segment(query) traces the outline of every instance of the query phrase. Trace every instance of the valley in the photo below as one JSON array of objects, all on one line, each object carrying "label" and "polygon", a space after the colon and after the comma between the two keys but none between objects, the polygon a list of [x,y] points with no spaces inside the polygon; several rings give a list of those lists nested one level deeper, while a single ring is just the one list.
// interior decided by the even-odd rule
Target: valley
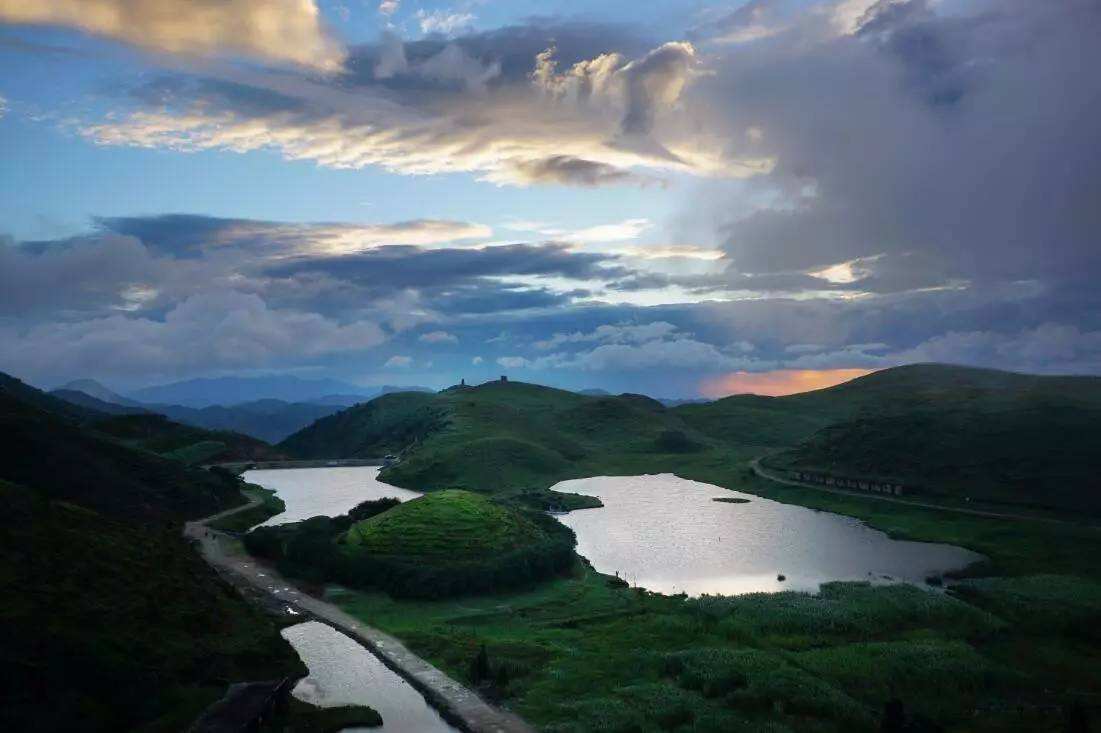
[{"label": "valley", "polygon": [[[1068,486],[1054,501],[1023,479],[1009,482],[972,504],[950,484],[893,500],[857,491],[841,493],[781,481],[777,458],[818,444],[824,430],[879,412],[919,409],[969,393],[981,413],[995,396],[1010,414],[1035,396],[1035,384],[1017,395],[984,372],[917,366],[790,398],[737,398],[670,408],[641,396],[584,395],[515,382],[453,388],[439,393],[394,393],[337,413],[269,449],[237,439],[221,441],[245,468],[252,457],[274,455],[318,462],[398,456],[389,466],[270,469],[245,473],[250,489],[232,479],[220,500],[241,506],[215,519],[209,531],[246,532],[243,545],[225,534],[219,551],[228,563],[265,564],[290,580],[275,596],[287,603],[319,603],[394,639],[434,668],[544,731],[875,730],[893,701],[902,701],[910,730],[1059,731],[1068,710],[1089,707],[1101,690],[1094,620],[1101,617],[1101,535],[1094,522],[1088,482]],[[183,467],[208,437],[132,414],[102,419],[82,413],[50,420],[50,432],[70,432],[69,447],[93,440],[104,452],[129,450]],[[1084,383],[1060,419],[1086,420],[1093,408],[1095,384]],[[34,450],[24,446],[7,464],[25,479],[33,474]],[[1063,455],[1069,475],[1085,475],[1093,454],[1070,450]],[[918,565],[892,567],[888,547],[913,547]],[[733,555],[710,580],[694,572],[711,567],[709,556]],[[600,488],[597,476],[640,477],[620,488]],[[13,420],[38,414],[12,401]],[[852,525],[838,536],[820,534],[847,521]],[[626,505],[638,516],[615,525]],[[808,561],[816,545],[834,554]],[[937,546],[956,554],[930,561]],[[406,503],[374,507],[386,495]],[[573,509],[558,521],[543,512]],[[283,612],[275,626],[299,621]],[[846,535],[856,542],[846,560]]]}]

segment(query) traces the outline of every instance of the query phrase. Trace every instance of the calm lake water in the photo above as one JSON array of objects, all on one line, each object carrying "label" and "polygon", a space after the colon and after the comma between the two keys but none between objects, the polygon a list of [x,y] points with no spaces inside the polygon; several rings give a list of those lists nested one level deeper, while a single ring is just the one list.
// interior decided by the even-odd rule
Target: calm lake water
[{"label": "calm lake water", "polygon": [[378,711],[384,720],[382,728],[347,728],[346,731],[394,733],[450,733],[457,730],[446,722],[424,699],[418,691],[357,642],[327,625],[316,622],[307,622],[283,629],[282,635],[290,642],[309,669],[309,675],[298,682],[292,693],[297,699],[321,707],[334,707],[353,704],[368,705]]},{"label": "calm lake water", "polygon": [[260,526],[267,526],[295,522],[317,516],[338,516],[347,512],[363,501],[393,496],[403,501],[418,497],[420,493],[385,484],[377,479],[380,468],[375,466],[257,470],[248,471],[243,474],[244,480],[275,491],[286,504],[286,511],[269,519]]},{"label": "calm lake water", "polygon": [[[578,550],[599,572],[618,574],[633,584],[661,593],[732,594],[786,590],[816,591],[821,583],[834,580],[904,581],[923,584],[926,577],[967,566],[983,556],[965,549],[948,545],[894,540],[852,518],[781,503],[666,474],[622,477],[597,477],[560,482],[553,489],[600,497],[604,508],[575,511],[558,518],[577,533]],[[716,503],[713,498],[748,498],[749,504]]]}]

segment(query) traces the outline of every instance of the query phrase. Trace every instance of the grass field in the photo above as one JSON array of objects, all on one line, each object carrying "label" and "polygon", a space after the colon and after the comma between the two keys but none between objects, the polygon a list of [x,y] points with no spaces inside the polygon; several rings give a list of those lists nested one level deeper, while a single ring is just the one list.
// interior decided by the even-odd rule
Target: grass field
[{"label": "grass field", "polygon": [[461,490],[448,490],[427,495],[401,504],[385,512],[353,525],[343,537],[346,547],[383,555],[398,555],[409,559],[426,558],[440,558],[448,561],[483,557],[512,550],[532,541],[541,535],[541,531],[518,512],[496,503],[484,496]]},{"label": "grass field", "polygon": [[[822,731],[877,730],[888,701],[902,700],[911,731],[1063,731],[1075,706],[1101,712],[1101,658],[1096,629],[1100,627],[1101,533],[1074,514],[1062,514],[1063,523],[996,519],[777,484],[754,476],[747,461],[843,429],[869,419],[900,419],[948,404],[971,415],[1021,414],[1021,405],[1047,404],[1057,394],[1075,395],[1071,404],[1052,407],[1059,419],[1080,420],[1101,404],[1098,380],[1047,378],[925,365],[882,372],[835,388],[786,398],[734,397],[704,405],[666,409],[644,397],[585,397],[531,385],[497,383],[445,392],[433,399],[442,417],[408,446],[401,463],[385,472],[384,480],[424,491],[460,486],[491,494],[499,500],[549,506],[547,487],[564,478],[665,472],[785,502],[856,517],[896,538],[949,543],[981,552],[989,559],[970,568],[946,591],[902,586],[826,585],[818,595],[787,593],[693,600],[633,591],[579,563],[573,574],[522,592],[433,601],[399,601],[382,594],[345,591],[333,597],[350,612],[397,635],[435,664],[501,698],[540,728],[552,731]],[[1074,484],[1059,490],[1081,508],[1092,483],[1082,481],[1091,454],[1082,447],[1097,433],[1088,418],[1062,456],[1075,463]],[[928,425],[911,441],[912,426],[889,434],[927,453],[951,439]],[[1005,420],[1002,450],[1035,456],[1021,423]],[[1036,489],[1015,472],[1016,484],[988,498],[1028,505]],[[970,506],[957,485],[938,499],[947,505]],[[484,644],[491,673],[476,675],[473,661]],[[961,467],[999,464],[997,451]]]},{"label": "grass field", "polygon": [[[911,717],[928,719],[950,730],[1063,731],[1062,705],[1101,694],[1097,650],[1081,649],[1082,638],[1059,630],[1020,630],[982,604],[908,586],[869,587],[861,584],[830,584],[817,596],[792,592],[691,600],[654,595],[620,587],[580,564],[573,576],[546,583],[534,591],[431,602],[396,601],[384,595],[339,590],[329,597],[354,615],[401,637],[418,653],[460,679],[471,682],[471,661],[485,644],[494,682],[485,691],[502,698],[530,721],[549,731],[876,730],[886,701],[900,697]],[[1052,587],[1076,597],[1094,587],[1069,577],[1021,579],[1028,606],[1061,615],[1060,601],[1051,599]],[[1092,596],[1080,608],[1096,620],[1101,607]]]},{"label": "grass field", "polygon": [[417,651],[461,679],[470,681],[470,660],[484,642],[492,664],[505,669],[505,684],[488,689],[546,730],[754,730],[875,730],[887,699],[902,698],[911,718],[932,721],[950,731],[1063,731],[1065,707],[1081,700],[1093,705],[1101,693],[1101,652],[1091,629],[1100,628],[1101,533],[1092,527],[983,518],[781,485],[753,476],[745,462],[763,449],[750,447],[673,456],[658,454],[607,455],[594,472],[623,475],[674,470],[679,475],[783,501],[855,516],[895,537],[958,544],[985,554],[989,561],[971,569],[971,574],[991,576],[962,582],[951,594],[909,587],[827,586],[819,596],[785,593],[687,601],[626,590],[586,568],[530,592],[431,602],[396,601],[384,595],[350,592],[333,596],[350,612],[403,638]]}]

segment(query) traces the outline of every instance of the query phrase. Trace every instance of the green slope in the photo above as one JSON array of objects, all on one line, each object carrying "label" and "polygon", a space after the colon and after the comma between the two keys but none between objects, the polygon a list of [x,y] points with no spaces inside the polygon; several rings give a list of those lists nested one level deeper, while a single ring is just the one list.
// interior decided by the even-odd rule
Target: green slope
[{"label": "green slope", "polygon": [[180,424],[158,414],[132,414],[116,416],[91,423],[90,427],[97,432],[117,439],[128,446],[153,452],[190,464],[237,461],[278,460],[284,455],[261,440],[239,433],[226,430],[211,430]]},{"label": "green slope", "polygon": [[448,561],[487,556],[512,550],[541,537],[543,532],[518,512],[500,505],[482,495],[460,490],[446,490],[406,502],[378,515],[357,523],[348,530],[344,538],[346,546],[377,554],[399,556],[410,559],[423,558],[439,558]]},{"label": "green slope", "polygon": [[1095,490],[1101,444],[1101,379],[1090,377],[1048,377],[936,364],[919,364],[880,371],[828,389],[783,397],[737,395],[706,404],[665,408],[654,400],[636,395],[596,396],[513,382],[493,382],[475,387],[456,387],[437,394],[392,394],[321,420],[278,446],[300,458],[367,457],[400,452],[403,461],[383,472],[384,481],[420,490],[455,488],[500,492],[541,489],[561,479],[610,473],[676,471],[687,465],[792,449],[768,465],[810,468],[856,477],[895,479],[936,498],[971,498],[1074,510],[1098,511],[1101,492]]},{"label": "green slope", "polygon": [[0,527],[0,581],[9,592],[0,611],[0,663],[20,682],[0,689],[0,730],[121,730],[176,731],[185,729],[202,708],[222,695],[229,682],[277,678],[305,671],[270,619],[255,610],[208,568],[181,536],[181,521],[210,514],[241,503],[240,482],[230,474],[202,471],[145,450],[128,447],[118,440],[78,424],[65,404],[41,393],[0,390]]},{"label": "green slope", "polygon": [[[520,382],[491,382],[475,387],[457,387],[435,394],[398,394],[381,397],[317,422],[277,446],[298,458],[374,457],[389,452],[402,453],[401,463],[385,471],[382,478],[393,484],[427,490],[458,488],[493,491],[545,487],[559,480],[601,472],[607,456],[636,456],[657,454],[671,449],[662,446],[709,446],[718,445],[655,400],[637,395],[592,396]],[[681,440],[669,440],[670,433],[680,434]]]},{"label": "green slope", "polygon": [[377,457],[402,450],[445,426],[447,419],[446,408],[437,403],[437,394],[418,392],[400,392],[383,395],[372,400],[321,419],[285,439],[278,447],[294,457],[302,459],[369,457]]},{"label": "green slope", "polygon": [[14,683],[0,687],[0,729],[8,731],[138,730],[183,731],[204,706],[223,696],[226,683],[306,673],[294,652],[281,638],[271,620],[226,587],[184,541],[176,527],[153,528],[71,504],[50,501],[45,494],[0,480],[0,582],[9,590],[0,609],[0,661]]},{"label": "green slope", "polygon": [[122,517],[147,520],[172,521],[208,515],[243,502],[237,481],[229,476],[184,467],[180,462],[146,451],[133,449],[112,438],[76,424],[59,415],[13,398],[9,393],[0,393],[0,430],[6,437],[0,444],[0,477],[42,490],[52,499],[74,502],[88,508]]}]

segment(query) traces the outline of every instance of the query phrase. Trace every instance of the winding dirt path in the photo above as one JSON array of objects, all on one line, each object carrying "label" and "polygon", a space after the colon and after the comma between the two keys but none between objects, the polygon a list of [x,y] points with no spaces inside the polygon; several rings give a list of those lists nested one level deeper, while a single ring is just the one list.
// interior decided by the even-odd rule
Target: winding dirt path
[{"label": "winding dirt path", "polygon": [[449,722],[470,733],[533,733],[534,729],[516,715],[486,703],[474,692],[462,685],[409,650],[395,637],[365,624],[336,606],[303,592],[273,569],[262,564],[247,554],[236,554],[229,549],[233,536],[206,526],[208,522],[258,506],[261,500],[253,500],[246,504],[201,520],[186,523],[183,534],[196,542],[204,559],[231,582],[242,583],[261,592],[291,613],[299,615],[304,620],[312,619],[328,624],[362,644],[385,664],[413,685]]},{"label": "winding dirt path", "polygon": [[757,476],[777,483],[825,492],[929,509],[991,518],[1043,522],[1080,527],[1092,525],[1084,523],[1045,517],[954,507],[940,504],[903,499],[866,492],[834,488],[782,477],[760,466],[760,457],[749,461],[749,466]]}]

